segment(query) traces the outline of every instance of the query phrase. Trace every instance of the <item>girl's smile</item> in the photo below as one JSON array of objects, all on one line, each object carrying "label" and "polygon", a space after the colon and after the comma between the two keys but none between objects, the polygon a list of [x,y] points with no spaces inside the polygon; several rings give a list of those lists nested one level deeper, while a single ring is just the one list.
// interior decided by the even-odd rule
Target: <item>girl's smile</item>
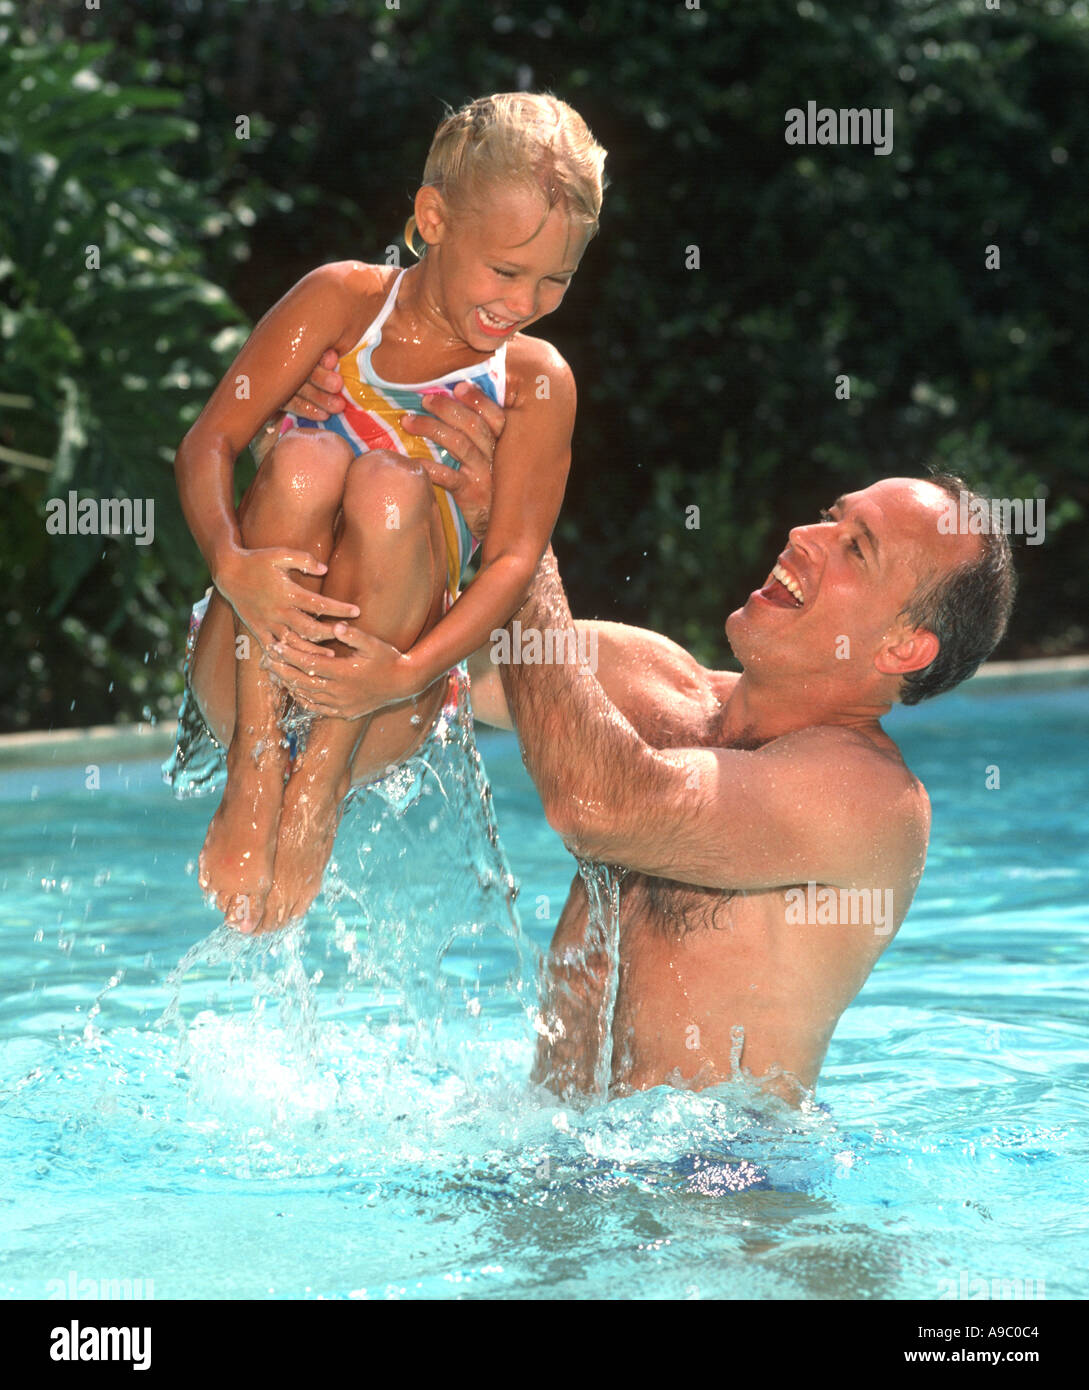
[{"label": "girl's smile", "polygon": [[505,337],[516,331],[520,325],[520,320],[508,321],[479,306],[477,312],[478,323],[482,332],[498,337]]},{"label": "girl's smile", "polygon": [[417,224],[430,249],[422,264],[428,299],[457,336],[476,351],[491,354],[498,344],[558,308],[578,265],[588,239],[588,230],[572,219],[562,203],[546,210],[542,194],[534,188],[503,186],[485,190],[479,209],[452,212],[434,187],[419,190],[416,211]]}]

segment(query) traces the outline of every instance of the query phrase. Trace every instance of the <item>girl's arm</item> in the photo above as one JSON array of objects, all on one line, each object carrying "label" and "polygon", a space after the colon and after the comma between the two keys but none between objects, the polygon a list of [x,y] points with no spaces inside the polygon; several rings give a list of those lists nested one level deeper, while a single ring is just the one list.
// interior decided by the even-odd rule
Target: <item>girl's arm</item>
[{"label": "girl's arm", "polygon": [[[495,452],[490,520],[482,549],[480,572],[445,616],[395,665],[393,698],[406,698],[425,690],[448,669],[477,650],[521,606],[559,514],[571,458],[571,440],[576,404],[575,384],[569,367],[557,351],[542,340],[522,339],[523,360],[519,365],[524,398],[507,410],[505,427]],[[548,380],[547,399],[540,399],[534,383]]]},{"label": "girl's arm", "polygon": [[[354,652],[349,655],[313,651],[289,635],[266,655],[267,665],[301,704],[325,716],[354,720],[388,703],[405,700],[482,647],[520,605],[558,515],[570,462],[570,445],[575,409],[575,386],[569,369],[558,353],[542,340],[522,339],[521,379],[534,384],[528,399],[516,401],[503,412],[471,388],[458,396],[470,410],[441,395],[430,407],[445,418],[440,428],[421,417],[415,432],[433,438],[463,462],[460,473],[423,461],[432,481],[443,487],[456,479],[472,503],[465,516],[475,529],[489,510],[485,473],[496,436],[489,525],[484,539],[482,572],[451,610],[407,655],[354,625],[337,624],[331,633]],[[549,382],[548,399],[538,399],[537,386],[543,379]]]},{"label": "girl's arm", "polygon": [[[299,612],[353,617],[358,610],[306,590],[289,579],[288,569],[322,573],[324,567],[303,552],[273,549],[249,552],[243,546],[233,498],[234,461],[273,412],[303,384],[329,343],[341,343],[349,329],[361,295],[373,280],[375,293],[381,290],[380,271],[353,261],[321,266],[304,277],[260,321],[176,451],[175,472],[183,512],[216,584],[265,646],[271,641],[273,625],[285,626],[313,638],[324,631],[313,619],[300,619]],[[263,565],[248,563],[256,556],[264,557]]]}]

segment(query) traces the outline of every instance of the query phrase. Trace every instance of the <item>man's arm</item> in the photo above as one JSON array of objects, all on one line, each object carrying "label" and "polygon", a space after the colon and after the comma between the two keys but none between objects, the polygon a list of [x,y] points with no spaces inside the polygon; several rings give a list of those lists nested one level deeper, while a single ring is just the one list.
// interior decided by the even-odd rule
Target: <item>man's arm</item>
[{"label": "man's arm", "polygon": [[[647,744],[586,666],[557,662],[553,664],[504,664],[501,675],[529,771],[536,782],[549,822],[577,855],[708,887],[756,890],[807,881],[853,887],[862,872],[891,874],[900,857],[904,814],[915,814],[911,778],[858,734],[837,728],[811,728],[780,738],[758,751],[692,748],[661,752]],[[520,617],[523,630],[574,627],[551,550],[546,555]]]},{"label": "man's arm", "polygon": [[[650,630],[608,621],[574,620],[580,651],[587,651],[593,672],[608,699],[621,711],[643,739],[656,748],[687,747],[699,742],[711,715],[717,712],[723,687],[736,678],[732,673],[710,671],[671,639]],[[500,666],[492,657],[494,643],[485,643],[469,661],[473,715],[480,722],[508,730],[514,727],[502,680]]]}]

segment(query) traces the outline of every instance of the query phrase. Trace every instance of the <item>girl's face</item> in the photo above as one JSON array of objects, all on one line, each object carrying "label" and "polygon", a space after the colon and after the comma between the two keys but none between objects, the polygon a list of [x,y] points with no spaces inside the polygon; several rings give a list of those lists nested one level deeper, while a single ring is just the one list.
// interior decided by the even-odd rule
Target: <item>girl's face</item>
[{"label": "girl's face", "polygon": [[[432,194],[428,209],[416,208],[421,232],[438,253],[433,253],[443,311],[454,333],[477,351],[493,353],[501,342],[559,307],[588,241],[588,227],[570,218],[562,206],[553,207],[542,224],[542,199],[527,189],[503,186],[485,191],[479,207],[452,216],[435,189],[421,190],[421,194]],[[431,212],[431,221],[420,222],[420,211]]]}]

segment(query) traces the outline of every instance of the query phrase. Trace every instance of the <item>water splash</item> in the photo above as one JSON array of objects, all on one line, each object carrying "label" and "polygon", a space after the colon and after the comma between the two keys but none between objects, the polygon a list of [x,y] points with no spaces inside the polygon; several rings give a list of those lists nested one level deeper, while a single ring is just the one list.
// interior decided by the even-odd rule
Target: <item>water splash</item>
[{"label": "water splash", "polygon": [[107,995],[121,984],[125,977],[126,972],[123,967],[114,972],[106,983],[96,996],[92,1005],[88,1011],[86,1023],[82,1034],[84,1042],[93,1046],[100,1045],[103,1035],[95,1021],[100,1014]]},{"label": "water splash", "polygon": [[731,1078],[735,1078],[741,1075],[741,1058],[743,1053],[745,1041],[745,1032],[742,1024],[733,1024],[730,1030],[730,1070]]},{"label": "water splash", "polygon": [[[181,1066],[190,1064],[183,1004],[196,998],[199,979],[227,964],[227,987],[244,1004],[246,1020],[223,1040],[239,1063],[262,1026],[269,1004],[276,1004],[297,1086],[305,1090],[318,1074],[331,1039],[324,1035],[317,987],[328,971],[338,1009],[351,1011],[356,1029],[383,1027],[389,1056],[407,1053],[418,1061],[484,1085],[504,1070],[488,1041],[501,1021],[509,1034],[512,1020],[521,1019],[524,1034],[535,996],[540,954],[522,932],[514,904],[517,888],[499,840],[488,783],[475,742],[466,681],[462,679],[420,750],[374,783],[353,790],[347,799],[320,899],[302,927],[250,938],[223,926],[190,950],[167,978],[175,993],[157,1026],[182,1030]],[[211,1036],[204,1017],[201,1047]],[[220,1007],[221,997],[201,1000]],[[320,1001],[327,1012],[328,988]]]},{"label": "water splash", "polygon": [[587,955],[598,955],[605,963],[604,987],[597,1022],[597,1050],[593,1081],[593,1095],[604,1100],[608,1095],[612,1075],[613,1049],[612,1031],[619,976],[619,938],[620,884],[624,871],[610,866],[576,858],[578,870],[586,890],[589,911],[587,939]]}]

